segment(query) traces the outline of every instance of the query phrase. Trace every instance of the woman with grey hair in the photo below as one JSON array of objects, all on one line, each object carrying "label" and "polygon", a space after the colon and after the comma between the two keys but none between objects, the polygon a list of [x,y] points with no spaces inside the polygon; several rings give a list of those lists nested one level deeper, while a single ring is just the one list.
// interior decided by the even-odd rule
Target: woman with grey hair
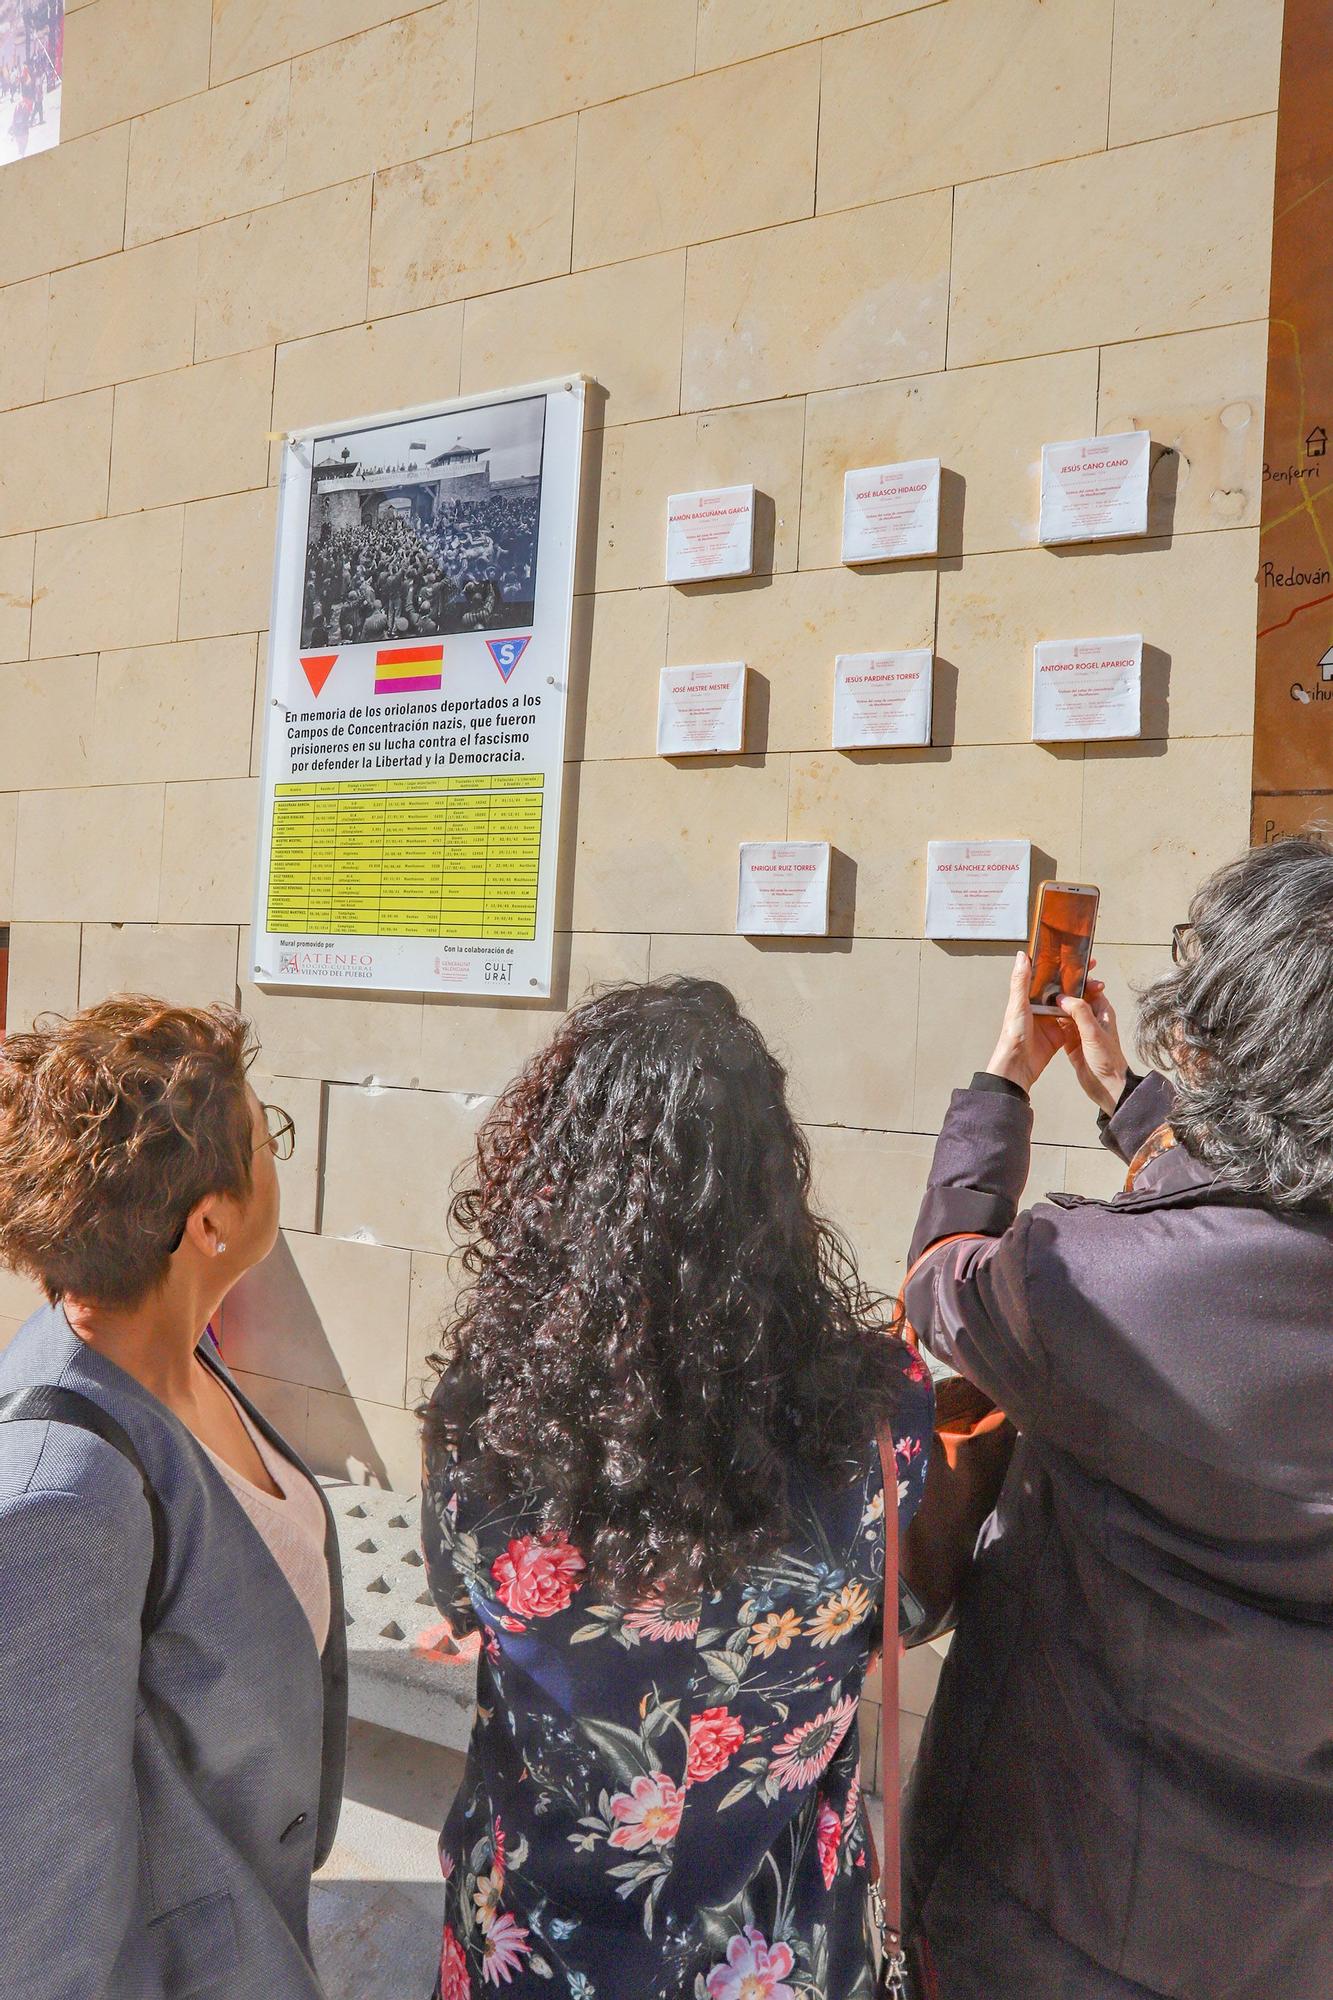
[{"label": "woman with grey hair", "polygon": [[[1141,1047],[1170,1076],[1129,1072],[1109,1002],[1098,984],[1059,1021],[1031,1015],[1027,957],[1015,963],[1004,1026],[989,1068],[952,1098],[914,1240],[906,1312],[928,1346],[1011,1413],[1021,1436],[1000,1503],[985,1532],[908,1798],[908,1916],[933,1952],[943,2000],[1311,2000],[1333,1993],[1333,847],[1309,836],[1251,852],[1207,881],[1175,935],[1175,966],[1143,999]],[[1126,1190],[1108,1202],[1058,1195],[1020,1214],[1033,1123],[1028,1093],[1062,1044],[1099,1112],[1103,1139],[1129,1166]]]}]

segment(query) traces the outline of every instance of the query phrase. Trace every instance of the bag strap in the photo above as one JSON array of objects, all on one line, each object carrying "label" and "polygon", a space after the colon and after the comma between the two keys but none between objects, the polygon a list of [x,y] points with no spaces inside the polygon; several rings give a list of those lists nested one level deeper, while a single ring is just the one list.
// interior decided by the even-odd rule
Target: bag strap
[{"label": "bag strap", "polygon": [[1178,1140],[1171,1124],[1167,1121],[1157,1127],[1141,1145],[1130,1162],[1124,1187],[1125,1193],[1133,1191],[1142,1172],[1158,1158],[1178,1145]]},{"label": "bag strap", "polygon": [[97,1404],[75,1391],[45,1383],[0,1396],[0,1422],[31,1421],[56,1422],[95,1434],[119,1453],[138,1472],[152,1520],[153,1553],[141,1619],[143,1638],[147,1638],[157,1622],[164,1577],[166,1540],[164,1510],[135,1445],[121,1425]]},{"label": "bag strap", "polygon": [[901,1331],[901,1336],[912,1350],[919,1353],[920,1339],[916,1330],[906,1318],[906,1293],[908,1285],[927,1261],[941,1251],[959,1243],[972,1241],[983,1242],[997,1240],[975,1231],[963,1231],[937,1240],[920,1253],[907,1272],[896,1300],[896,1312]]},{"label": "bag strap", "polygon": [[884,1494],[885,1556],[884,1616],[881,1659],[880,1784],[883,1813],[883,1851],[880,1863],[880,1893],[884,1908],[886,1962],[902,1953],[902,1905],[900,1809],[899,1634],[898,1481],[894,1441],[887,1429],[878,1438]]}]

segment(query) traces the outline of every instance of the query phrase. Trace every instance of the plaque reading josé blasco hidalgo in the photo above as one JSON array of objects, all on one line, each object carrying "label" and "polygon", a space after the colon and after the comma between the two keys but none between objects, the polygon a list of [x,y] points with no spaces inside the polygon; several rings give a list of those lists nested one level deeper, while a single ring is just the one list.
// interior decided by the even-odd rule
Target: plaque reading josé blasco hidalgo
[{"label": "plaque reading jos\u00e9 blasco hidalgo", "polygon": [[864,564],[932,556],[938,553],[941,473],[940,459],[935,458],[847,471],[845,476],[842,560],[845,564]]},{"label": "plaque reading jos\u00e9 blasco hidalgo", "polygon": [[582,378],[303,430],[284,443],[269,657],[252,969],[256,984],[478,994],[528,999],[550,993],[572,595],[584,410]]},{"label": "plaque reading jos\u00e9 blasco hidalgo", "polygon": [[1150,463],[1150,432],[1139,431],[1043,445],[1039,539],[1045,545],[1146,535],[1148,523],[1148,487]]},{"label": "plaque reading jos\u00e9 blasco hidalgo", "polygon": [[1141,670],[1143,639],[1138,634],[1102,639],[1039,642],[1034,649],[1033,700],[1033,739],[1039,743],[1129,739],[1141,734]]}]

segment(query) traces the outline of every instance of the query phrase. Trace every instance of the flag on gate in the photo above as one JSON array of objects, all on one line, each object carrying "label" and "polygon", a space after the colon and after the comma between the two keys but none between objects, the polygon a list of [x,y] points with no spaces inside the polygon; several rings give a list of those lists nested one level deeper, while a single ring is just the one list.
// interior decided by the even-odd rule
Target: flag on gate
[{"label": "flag on gate", "polygon": [[391,694],[441,690],[442,680],[443,644],[430,646],[405,646],[378,650],[376,655],[375,694]]}]

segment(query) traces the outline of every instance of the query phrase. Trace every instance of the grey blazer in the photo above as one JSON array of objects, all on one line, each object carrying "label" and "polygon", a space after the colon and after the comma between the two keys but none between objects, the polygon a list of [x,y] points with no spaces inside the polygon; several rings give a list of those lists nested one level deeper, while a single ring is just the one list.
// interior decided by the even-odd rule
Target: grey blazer
[{"label": "grey blazer", "polygon": [[[24,1420],[0,1424],[0,1992],[5,2000],[317,2000],[321,1989],[308,1952],[309,1877],[332,1848],[342,1787],[346,1718],[346,1646],[335,1527],[326,1507],[333,1617],[322,1660],[301,1607],[267,1548],[196,1439],[149,1391],[76,1338],[58,1307],[30,1318],[0,1359],[0,1394],[40,1383],[70,1387],[106,1409],[129,1434],[163,1503],[167,1531],[160,1619],[145,1643],[140,1624],[153,1547],[150,1511],[135,1469],[100,1437],[59,1424]],[[271,1441],[299,1462],[202,1345],[201,1351]]]}]

